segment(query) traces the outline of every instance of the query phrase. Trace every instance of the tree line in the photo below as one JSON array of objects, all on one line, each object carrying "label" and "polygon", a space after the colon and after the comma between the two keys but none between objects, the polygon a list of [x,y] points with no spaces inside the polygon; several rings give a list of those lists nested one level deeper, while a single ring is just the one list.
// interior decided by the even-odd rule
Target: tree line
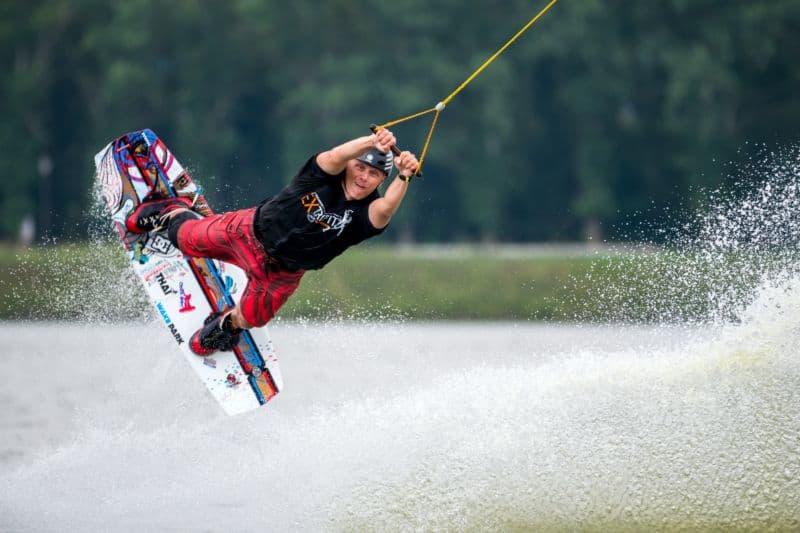
[{"label": "tree line", "polygon": [[[98,0],[0,0],[1,141],[0,240],[14,240],[24,219],[35,219],[40,237],[83,239],[91,200],[94,153],[117,135],[147,126],[157,132],[204,187],[216,210],[246,207],[279,190],[312,153],[368,131],[369,123],[380,123],[434,106],[546,4],[545,0],[329,1],[182,0],[109,2]],[[425,177],[416,183],[389,234],[391,239],[421,241],[512,241],[650,238],[676,204],[691,206],[702,190],[724,183],[727,162],[746,158],[753,147],[796,143],[800,100],[793,98],[800,76],[796,53],[800,46],[800,1],[666,0],[651,3],[616,0],[563,0],[451,102],[442,114],[425,165]],[[394,128],[402,147],[420,150],[430,121],[423,119]]]}]

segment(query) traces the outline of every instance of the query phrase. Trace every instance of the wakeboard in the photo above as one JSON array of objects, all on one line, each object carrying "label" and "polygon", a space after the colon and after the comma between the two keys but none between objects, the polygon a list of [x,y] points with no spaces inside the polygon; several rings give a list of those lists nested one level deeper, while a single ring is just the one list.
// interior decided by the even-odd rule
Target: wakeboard
[{"label": "wakeboard", "polygon": [[189,339],[211,312],[222,312],[234,306],[237,296],[244,288],[247,281],[245,273],[235,265],[212,259],[185,257],[169,240],[165,232],[132,233],[127,230],[125,220],[141,202],[154,198],[187,197],[192,200],[194,210],[206,217],[212,213],[201,188],[152,130],[146,129],[126,134],[112,141],[95,156],[98,190],[104,201],[112,224],[118,234],[134,273],[140,279],[160,321],[164,325],[191,367],[226,412],[231,415],[248,411],[264,405],[282,389],[283,384],[275,351],[266,327],[244,331],[237,346],[231,351],[221,351],[206,357],[197,356],[189,347]]}]

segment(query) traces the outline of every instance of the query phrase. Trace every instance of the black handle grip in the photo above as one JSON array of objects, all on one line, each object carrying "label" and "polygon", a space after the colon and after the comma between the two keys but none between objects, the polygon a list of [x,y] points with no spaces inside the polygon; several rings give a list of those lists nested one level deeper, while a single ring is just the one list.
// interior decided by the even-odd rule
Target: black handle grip
[{"label": "black handle grip", "polygon": [[[401,150],[396,144],[391,147],[392,153],[396,156],[400,156]],[[379,126],[375,124],[371,124],[370,127],[371,132],[374,134],[379,130]],[[423,175],[421,171],[416,171],[412,176],[422,177]]]}]

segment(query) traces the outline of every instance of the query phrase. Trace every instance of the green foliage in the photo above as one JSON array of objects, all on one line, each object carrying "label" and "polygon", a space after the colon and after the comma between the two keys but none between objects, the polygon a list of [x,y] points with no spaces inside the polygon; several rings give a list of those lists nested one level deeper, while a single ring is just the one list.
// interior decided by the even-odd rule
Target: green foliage
[{"label": "green foliage", "polygon": [[[284,318],[435,319],[541,319],[572,320],[579,314],[582,319],[619,318],[602,307],[586,309],[581,300],[584,293],[616,277],[619,273],[606,269],[609,278],[589,274],[599,262],[591,256],[570,257],[559,255],[503,255],[480,249],[414,251],[367,245],[340,256],[323,270],[308,272],[297,291],[279,314]],[[0,247],[0,319],[126,320],[149,316],[152,312],[139,282],[126,264],[121,247],[115,244],[80,244],[26,248]],[[621,264],[622,259],[599,261],[602,267]]]},{"label": "green foliage", "polygon": [[[41,234],[80,239],[93,175],[92,155],[114,136],[147,126],[159,133],[202,183],[219,209],[247,206],[276,191],[312,153],[362,133],[370,122],[383,122],[429,107],[440,101],[540,9],[546,2],[466,0],[380,2],[365,0],[307,1],[199,0],[102,2],[98,0],[0,0],[0,140],[1,144],[0,239],[13,239],[25,214],[34,214]],[[600,225],[609,238],[625,238],[618,228],[637,213],[646,227],[677,196],[691,203],[698,188],[719,184],[727,171],[716,162],[748,157],[746,145],[795,143],[800,104],[794,95],[800,67],[793,55],[800,45],[800,3],[793,0],[758,2],[711,0],[644,2],[584,0],[560,3],[450,103],[443,114],[426,163],[426,178],[417,184],[389,233],[389,239],[465,241],[516,241],[584,238],[587,224]],[[396,128],[402,144],[419,151],[429,123],[423,120]]]},{"label": "green foliage", "polygon": [[[620,322],[652,321],[660,323],[728,319],[747,306],[760,279],[749,267],[754,258],[732,254],[710,258],[701,251],[672,251],[668,249],[604,251],[600,249],[538,251],[509,247],[462,246],[448,247],[392,247],[365,245],[340,256],[324,269],[306,273],[298,289],[281,310],[279,317],[294,319],[444,320],[449,319],[585,321]],[[100,241],[90,244],[83,243],[25,248],[0,246],[0,319],[45,319],[94,321],[140,319],[154,313],[119,244]]]},{"label": "green foliage", "polygon": [[458,250],[452,253],[434,251],[429,254],[377,247],[364,247],[344,255],[322,270],[307,273],[294,297],[288,302],[282,316],[326,319],[364,317],[370,318],[399,317],[421,320],[456,319],[526,320],[531,319],[566,319],[564,304],[572,293],[573,285],[570,276],[582,278],[593,261],[590,257],[567,258],[562,256],[516,257],[498,257],[485,250]]}]

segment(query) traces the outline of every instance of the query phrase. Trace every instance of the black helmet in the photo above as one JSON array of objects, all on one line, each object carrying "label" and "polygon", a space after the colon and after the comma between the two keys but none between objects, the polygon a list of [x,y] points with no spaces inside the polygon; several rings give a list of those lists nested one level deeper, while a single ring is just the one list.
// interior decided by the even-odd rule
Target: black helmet
[{"label": "black helmet", "polygon": [[373,148],[356,159],[374,168],[381,170],[388,176],[391,171],[394,157],[391,152],[387,153],[381,152],[375,148]]}]

